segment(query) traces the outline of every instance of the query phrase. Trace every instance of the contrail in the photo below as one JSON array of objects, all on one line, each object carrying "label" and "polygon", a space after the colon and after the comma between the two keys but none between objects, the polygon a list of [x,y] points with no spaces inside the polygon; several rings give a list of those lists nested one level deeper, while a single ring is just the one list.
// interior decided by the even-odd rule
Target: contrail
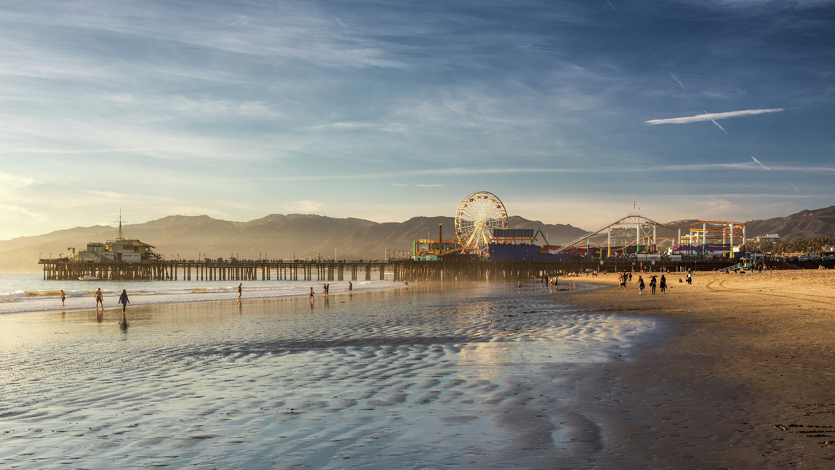
[{"label": "contrail", "polygon": [[751,156],[751,157],[755,163],[756,163],[762,167],[767,170],[771,170],[769,168],[764,165],[757,159],[753,156]]},{"label": "contrail", "polygon": [[682,83],[672,72],[668,70],[669,73],[672,78],[680,85],[682,89],[687,90],[685,86]]},{"label": "contrail", "polygon": [[[727,131],[714,119],[711,119],[711,120],[714,124],[715,125],[727,135],[728,135]],[[709,114],[705,111],[707,110],[703,110],[704,114]]]},{"label": "contrail", "polygon": [[[661,67],[668,72],[668,73],[679,85],[683,90],[687,91],[687,88],[683,84],[672,72],[656,54],[636,31],[628,25],[627,26],[648,52],[655,58],[659,65]],[[606,0],[607,3],[618,16],[621,17],[620,13],[614,6],[610,0]]]}]

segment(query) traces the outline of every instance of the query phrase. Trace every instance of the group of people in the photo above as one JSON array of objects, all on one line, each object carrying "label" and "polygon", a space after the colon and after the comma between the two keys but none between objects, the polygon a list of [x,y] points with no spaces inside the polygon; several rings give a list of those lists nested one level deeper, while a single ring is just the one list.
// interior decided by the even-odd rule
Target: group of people
[{"label": "group of people", "polygon": [[[103,291],[99,287],[94,294],[96,302],[96,313],[102,312],[104,311],[103,300]],[[126,306],[130,303],[128,295],[126,292],[126,289],[123,289],[118,299],[118,303],[122,305],[122,312],[124,316],[126,310]],[[62,306],[64,301],[64,292],[62,289]]]},{"label": "group of people", "polygon": [[[97,318],[99,314],[104,312],[104,294],[100,287],[94,294],[96,305],[96,312]],[[125,317],[126,307],[130,302],[126,289],[123,289],[119,297],[118,302],[122,307],[122,320],[126,323]],[[242,283],[240,283],[236,290],[237,292],[237,301],[240,305],[242,298]],[[323,285],[323,293],[325,298],[327,298],[329,294],[329,282]],[[62,306],[65,306],[66,294],[64,290],[60,290],[60,295]],[[352,282],[348,281],[348,291],[349,295],[352,295],[353,287]],[[310,289],[310,298],[311,304],[314,300],[314,290],[312,286]]]},{"label": "group of people", "polygon": [[[666,294],[667,282],[665,275],[661,274],[660,281],[656,275],[652,275],[649,284],[652,294],[656,294],[656,287],[660,287],[661,294]],[[627,284],[631,284],[632,277],[632,273],[627,273],[625,272],[620,274],[619,279],[619,285],[618,289],[626,289]],[[645,281],[642,276],[639,274],[637,284],[640,295],[646,287]]]},{"label": "group of people", "polygon": [[[315,295],[314,288],[310,286],[309,297],[309,301],[312,306],[315,301]],[[323,295],[326,300],[329,296],[329,283],[325,283],[323,286]],[[350,297],[353,292],[353,285],[350,280],[348,283],[348,291]]]},{"label": "group of people", "polygon": [[[104,312],[104,293],[99,287],[94,294],[96,305],[96,318],[99,319]],[[121,323],[124,327],[127,325],[125,314],[126,314],[126,307],[130,302],[126,289],[123,289],[118,299],[118,303],[122,306],[122,319]],[[65,292],[61,289],[61,296],[62,306],[64,306],[66,298]]]}]

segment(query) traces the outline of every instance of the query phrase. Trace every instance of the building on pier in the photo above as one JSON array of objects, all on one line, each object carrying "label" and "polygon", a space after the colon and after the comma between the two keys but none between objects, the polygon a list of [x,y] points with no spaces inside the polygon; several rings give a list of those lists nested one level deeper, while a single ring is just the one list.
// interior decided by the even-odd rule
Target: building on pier
[{"label": "building on pier", "polygon": [[141,263],[144,261],[158,261],[161,257],[152,251],[155,247],[143,242],[124,237],[122,230],[122,216],[120,212],[119,217],[119,232],[116,236],[116,240],[109,240],[105,243],[97,242],[91,242],[87,244],[87,250],[80,250],[73,261],[84,263]]},{"label": "building on pier", "polygon": [[87,249],[77,253],[77,262],[93,262],[110,263],[114,262],[135,263],[141,263],[144,261],[157,260],[161,257],[152,251],[155,247],[139,240],[129,239],[117,239],[105,243],[97,242],[92,242],[87,244]]},{"label": "building on pier", "polygon": [[141,263],[145,261],[159,260],[161,256],[152,251],[155,247],[151,245],[135,239],[126,239],[123,235],[121,216],[120,215],[119,227],[116,240],[110,240],[105,243],[97,242],[91,242],[87,244],[87,249],[79,251],[74,261],[82,262],[103,263]]}]

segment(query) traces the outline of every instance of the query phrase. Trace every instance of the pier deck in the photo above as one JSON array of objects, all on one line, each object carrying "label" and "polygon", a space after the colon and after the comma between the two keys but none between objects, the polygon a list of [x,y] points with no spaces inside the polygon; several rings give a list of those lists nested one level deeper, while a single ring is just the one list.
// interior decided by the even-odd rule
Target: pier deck
[{"label": "pier deck", "polygon": [[377,260],[243,260],[229,261],[207,260],[175,260],[134,263],[120,262],[81,262],[63,258],[59,259],[41,259],[44,280],[76,280],[88,276],[106,281],[134,280],[237,281],[271,280],[308,281],[328,281],[359,280],[386,279],[387,272],[394,281],[445,280],[518,280],[580,272],[591,269],[610,272],[649,269],[656,272],[660,270],[681,271],[690,268],[697,270],[714,270],[733,264],[731,260],[714,262],[697,261],[663,262],[652,264],[619,260],[596,261],[592,260],[555,261],[451,261]]}]

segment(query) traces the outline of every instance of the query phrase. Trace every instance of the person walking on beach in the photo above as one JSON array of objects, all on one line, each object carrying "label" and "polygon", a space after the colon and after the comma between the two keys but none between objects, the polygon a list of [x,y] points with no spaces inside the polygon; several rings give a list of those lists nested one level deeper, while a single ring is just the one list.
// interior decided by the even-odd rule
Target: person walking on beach
[{"label": "person walking on beach", "polygon": [[666,283],[666,279],[663,273],[660,279],[660,288],[661,294],[665,294],[666,288],[667,287]]},{"label": "person walking on beach", "polygon": [[242,283],[239,283],[239,285],[237,289],[237,294],[238,294],[237,298],[237,302],[240,304],[241,303],[242,293]]},{"label": "person walking on beach", "polygon": [[62,304],[62,307],[66,306],[65,305],[65,301],[66,295],[64,291],[65,290],[61,290],[60,292],[60,296]]},{"label": "person walking on beach", "polygon": [[642,292],[645,286],[644,280],[643,280],[642,276],[639,275],[638,280],[639,295],[643,293]]},{"label": "person walking on beach", "polygon": [[650,284],[651,290],[651,294],[655,295],[656,291],[657,280],[656,277],[658,276],[653,275],[651,278]]},{"label": "person walking on beach", "polygon": [[99,309],[100,304],[101,306],[101,310],[103,313],[103,294],[100,288],[99,287],[95,293],[96,305],[96,312],[98,315]]},{"label": "person walking on beach", "polygon": [[349,293],[349,296],[352,295],[352,283],[353,282],[349,281],[348,289]]},{"label": "person walking on beach", "polygon": [[313,305],[315,301],[314,292],[313,287],[310,287],[309,300],[310,304]]},{"label": "person walking on beach", "polygon": [[686,283],[692,285],[692,269],[689,269],[686,276]]},{"label": "person walking on beach", "polygon": [[118,301],[122,306],[122,310],[123,318],[124,318],[126,307],[126,305],[130,303],[128,296],[125,289],[123,289]]},{"label": "person walking on beach", "polygon": [[626,290],[626,273],[621,273],[619,277],[619,285],[618,290],[622,289]]}]

